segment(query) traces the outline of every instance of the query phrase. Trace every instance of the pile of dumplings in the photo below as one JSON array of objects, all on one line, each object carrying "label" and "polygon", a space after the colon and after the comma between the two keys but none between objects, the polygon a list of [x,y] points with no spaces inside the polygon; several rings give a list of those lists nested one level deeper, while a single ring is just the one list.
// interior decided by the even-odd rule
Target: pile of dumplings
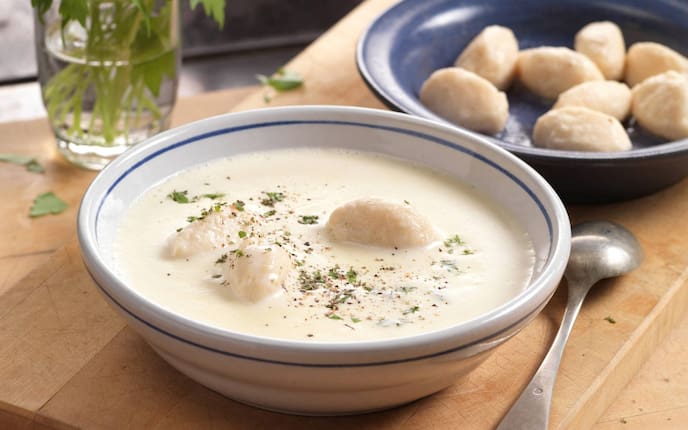
[{"label": "pile of dumplings", "polygon": [[667,140],[688,138],[688,59],[670,48],[654,42],[637,42],[626,51],[623,34],[616,24],[605,21],[589,23],[575,35],[574,50],[564,47],[538,47],[519,51],[517,38],[509,28],[495,25],[486,27],[469,44],[455,61],[455,66],[436,70],[424,83],[420,92],[420,100],[429,109],[448,120],[471,130],[487,134],[496,134],[504,128],[509,114],[508,100],[504,92],[516,79],[532,93],[553,103],[552,108],[538,119],[533,129],[533,142],[536,146],[566,150],[607,152],[631,149],[630,138],[621,122],[633,116],[638,125],[647,131]]}]

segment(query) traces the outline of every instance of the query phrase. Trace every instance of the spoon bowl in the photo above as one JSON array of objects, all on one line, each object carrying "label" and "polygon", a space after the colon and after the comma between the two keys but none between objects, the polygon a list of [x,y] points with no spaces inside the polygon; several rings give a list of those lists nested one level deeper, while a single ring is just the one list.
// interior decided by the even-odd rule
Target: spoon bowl
[{"label": "spoon bowl", "polygon": [[572,227],[572,236],[571,253],[564,276],[571,282],[580,279],[587,279],[593,283],[603,279],[622,275],[635,269],[641,262],[643,257],[640,245],[634,235],[620,225],[610,222],[585,222]]},{"label": "spoon bowl", "polygon": [[547,429],[553,388],[565,346],[583,302],[591,287],[599,280],[622,275],[631,271],[640,265],[643,256],[641,247],[634,235],[622,226],[615,223],[604,221],[589,221],[572,227],[572,241],[570,257],[564,275],[568,282],[568,299],[561,325],[549,350],[535,374],[520,396],[499,424],[497,430]]}]

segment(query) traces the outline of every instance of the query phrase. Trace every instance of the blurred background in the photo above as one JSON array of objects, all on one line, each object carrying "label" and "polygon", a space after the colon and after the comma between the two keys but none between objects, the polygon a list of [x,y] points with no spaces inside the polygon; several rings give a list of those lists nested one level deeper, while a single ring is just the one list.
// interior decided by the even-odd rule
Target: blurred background
[{"label": "blurred background", "polygon": [[[225,88],[258,84],[255,74],[271,74],[357,5],[362,0],[228,0],[224,28],[219,30],[215,22],[205,16],[201,6],[192,11],[187,0],[181,0],[182,18],[183,64],[178,95],[183,96]],[[0,0],[0,39],[3,43],[3,51],[0,57],[0,122],[35,118],[45,115],[36,78],[36,65],[33,30],[33,12],[30,0]]]}]

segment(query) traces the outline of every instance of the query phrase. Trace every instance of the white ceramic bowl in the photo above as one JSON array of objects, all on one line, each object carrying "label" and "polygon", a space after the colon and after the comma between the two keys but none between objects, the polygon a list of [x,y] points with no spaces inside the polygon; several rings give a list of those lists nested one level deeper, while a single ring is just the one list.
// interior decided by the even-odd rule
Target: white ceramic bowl
[{"label": "white ceramic bowl", "polygon": [[[193,379],[236,400],[269,409],[302,414],[346,414],[377,410],[409,402],[447,387],[480,363],[495,347],[520,330],[545,306],[561,279],[569,255],[571,227],[564,207],[552,188],[530,167],[505,151],[468,133],[423,119],[385,111],[348,107],[305,106],[256,110],[210,118],[167,131],[135,147],[111,163],[95,179],[84,195],[78,217],[78,233],[85,264],[106,300],[170,364]],[[336,342],[281,340],[217,329],[186,318],[145,299],[118,277],[112,247],[118,224],[126,210],[149,187],[190,166],[243,152],[297,146],[343,147],[386,154],[417,161],[472,185],[502,204],[524,226],[534,243],[537,257],[535,273],[528,287],[517,297],[479,317],[445,329],[414,336],[376,341]]]}]

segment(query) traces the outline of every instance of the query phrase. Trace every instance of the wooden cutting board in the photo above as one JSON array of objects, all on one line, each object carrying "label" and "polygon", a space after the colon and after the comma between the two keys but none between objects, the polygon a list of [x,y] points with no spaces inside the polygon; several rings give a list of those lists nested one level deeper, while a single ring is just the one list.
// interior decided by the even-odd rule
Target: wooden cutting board
[{"label": "wooden cutting board", "polygon": [[[504,345],[473,373],[440,393],[394,410],[360,416],[320,418],[288,416],[267,412],[233,402],[193,382],[167,365],[105,305],[85,272],[74,236],[74,221],[78,200],[93,174],[69,167],[54,156],[50,133],[44,120],[0,126],[0,134],[5,137],[1,152],[39,153],[49,172],[41,177],[14,167],[0,170],[0,201],[9,202],[2,209],[9,222],[0,223],[0,325],[0,428],[138,428],[307,429],[493,429],[530,377],[550,343],[561,318],[565,296],[563,288],[535,321]],[[641,268],[626,277],[602,282],[591,294],[582,311],[565,354],[554,395],[551,429],[578,429],[592,426],[688,307],[688,222],[688,180],[678,185],[649,197],[615,205],[569,208],[572,221],[607,219],[624,224],[638,236],[647,256]],[[302,104],[346,104],[382,108],[358,77],[353,60],[355,41],[367,24],[393,0],[378,0],[366,2],[286,66],[305,76],[305,88],[272,97],[271,105]],[[228,110],[243,93],[230,91],[181,100],[176,111],[175,124]],[[59,216],[30,220],[26,216],[31,197],[51,188],[71,203],[69,211]],[[234,111],[266,106],[262,89],[253,91]],[[16,279],[36,265],[41,266],[17,283]],[[604,319],[611,315],[615,325]]]}]

